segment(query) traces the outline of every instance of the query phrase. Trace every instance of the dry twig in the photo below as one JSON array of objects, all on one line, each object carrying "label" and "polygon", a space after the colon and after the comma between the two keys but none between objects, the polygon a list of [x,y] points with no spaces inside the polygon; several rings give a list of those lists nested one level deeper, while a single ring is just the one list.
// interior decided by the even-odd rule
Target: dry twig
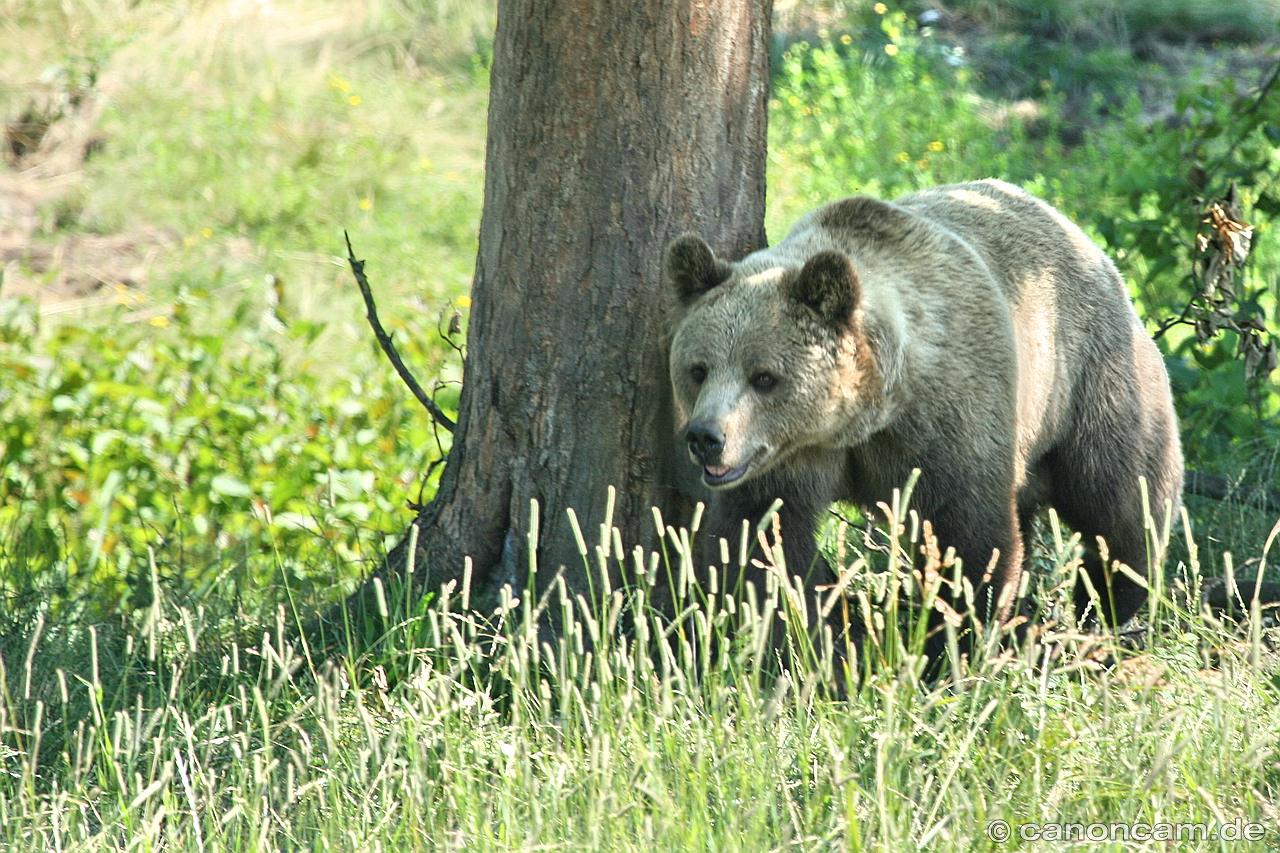
[{"label": "dry twig", "polygon": [[348,252],[348,261],[361,292],[367,309],[367,318],[380,345],[400,377],[417,399],[428,411],[436,423],[452,433],[455,428],[455,424],[424,391],[407,369],[392,342],[390,335],[384,330],[379,321],[373,296],[363,269],[364,261],[355,258],[349,235],[344,231]]}]

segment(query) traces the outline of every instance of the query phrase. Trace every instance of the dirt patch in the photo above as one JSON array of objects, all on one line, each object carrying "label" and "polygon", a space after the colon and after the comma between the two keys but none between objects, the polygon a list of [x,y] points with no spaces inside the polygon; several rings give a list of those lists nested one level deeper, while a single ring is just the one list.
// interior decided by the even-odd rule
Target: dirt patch
[{"label": "dirt patch", "polygon": [[120,290],[144,287],[162,249],[177,240],[176,235],[155,228],[106,236],[61,231],[60,217],[74,213],[85,184],[84,163],[108,141],[96,128],[101,106],[97,98],[66,99],[49,96],[35,99],[4,127],[4,160],[0,180],[0,297],[25,296],[35,299],[44,310],[82,300],[113,299]]},{"label": "dirt patch", "polygon": [[0,286],[0,297],[30,296],[43,306],[99,296],[110,296],[121,290],[143,287],[162,247],[173,241],[173,235],[158,231],[141,233],[112,235],[65,235],[53,240],[18,234],[0,235],[0,260],[4,265],[4,278]]}]

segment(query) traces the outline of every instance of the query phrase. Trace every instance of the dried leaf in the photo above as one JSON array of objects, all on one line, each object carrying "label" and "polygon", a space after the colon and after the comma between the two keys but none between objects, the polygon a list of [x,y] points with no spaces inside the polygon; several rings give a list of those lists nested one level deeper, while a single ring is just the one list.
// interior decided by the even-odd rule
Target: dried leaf
[{"label": "dried leaf", "polygon": [[1223,330],[1231,330],[1239,335],[1237,358],[1243,359],[1246,376],[1253,382],[1267,377],[1277,366],[1277,345],[1268,333],[1264,317],[1246,306],[1237,306],[1236,273],[1246,263],[1252,247],[1254,228],[1243,220],[1238,189],[1233,183],[1226,198],[1213,199],[1204,207],[1200,221],[1203,228],[1195,236],[1195,247],[1201,263],[1201,303],[1194,306],[1193,319],[1197,342],[1204,344]]}]

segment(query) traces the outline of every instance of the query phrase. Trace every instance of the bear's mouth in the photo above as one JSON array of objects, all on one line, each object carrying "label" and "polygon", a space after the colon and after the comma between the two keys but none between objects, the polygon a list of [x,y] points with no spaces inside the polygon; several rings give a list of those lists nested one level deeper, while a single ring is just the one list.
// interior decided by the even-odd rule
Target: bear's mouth
[{"label": "bear's mouth", "polygon": [[719,466],[703,465],[703,474],[704,482],[709,486],[722,486],[733,482],[741,478],[748,470],[750,462],[736,467],[731,468]]}]

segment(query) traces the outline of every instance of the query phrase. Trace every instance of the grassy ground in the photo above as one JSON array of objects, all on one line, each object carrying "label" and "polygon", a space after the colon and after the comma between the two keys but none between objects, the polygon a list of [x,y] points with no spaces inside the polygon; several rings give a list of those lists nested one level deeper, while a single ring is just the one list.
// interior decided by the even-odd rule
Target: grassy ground
[{"label": "grassy ground", "polygon": [[[90,666],[45,680],[32,662],[55,638],[33,638],[30,652],[4,656],[15,668],[5,703],[7,779],[0,795],[6,850],[318,850],[661,850],[1128,849],[1152,846],[1183,850],[1266,849],[1275,841],[1276,689],[1258,626],[1242,641],[1161,599],[1167,623],[1141,655],[1103,648],[1059,625],[1060,656],[1049,661],[1035,649],[987,659],[938,688],[922,685],[909,640],[888,624],[857,682],[842,676],[829,651],[817,650],[811,674],[775,680],[760,676],[767,627],[733,614],[729,600],[698,603],[727,642],[712,646],[697,630],[656,640],[664,625],[647,619],[645,597],[652,568],[641,556],[613,552],[607,534],[598,553],[623,563],[638,583],[590,605],[552,602],[569,614],[564,646],[539,644],[530,602],[512,601],[497,630],[437,610],[418,616],[389,603],[396,624],[383,659],[319,664],[304,647],[276,647],[269,636],[227,648],[205,614],[175,607],[158,594],[123,661],[104,655],[101,635],[87,636]],[[674,535],[652,567],[688,568]],[[639,614],[633,634],[624,638],[613,627]],[[1099,666],[1106,653],[1123,655],[1118,667]],[[1053,562],[1069,565],[1069,542]]]},{"label": "grassy ground", "polygon": [[[361,656],[329,661],[285,630],[311,609],[342,596],[411,517],[403,503],[428,497],[448,435],[436,433],[373,348],[342,256],[344,228],[363,258],[402,351],[448,408],[461,375],[450,320],[464,324],[481,198],[489,9],[472,1],[95,3],[0,0],[0,107],[8,129],[0,206],[0,822],[5,850],[1005,849],[1265,849],[1278,838],[1277,681],[1263,612],[1242,628],[1202,617],[1188,603],[1202,575],[1265,570],[1273,517],[1252,507],[1189,499],[1142,651],[1102,645],[1058,623],[1061,655],[1046,662],[1032,649],[986,660],[940,687],[920,682],[911,622],[890,619],[860,678],[842,672],[837,649],[801,650],[809,674],[776,681],[760,675],[762,625],[738,624],[726,601],[699,601],[700,616],[734,639],[713,645],[684,624],[661,643],[644,601],[654,573],[687,569],[677,535],[660,555],[632,554],[606,532],[591,557],[623,561],[636,586],[585,606],[551,601],[571,614],[564,647],[540,645],[530,617],[538,602],[514,601],[494,629],[385,591],[393,631]],[[1125,99],[1114,85],[1090,102],[1085,79],[1166,79],[1119,53],[1060,46],[1041,77],[1015,39],[959,40],[863,2],[789,9],[795,29],[829,29],[830,44],[777,56],[768,231],[776,239],[800,212],[831,196],[860,190],[884,195],[991,174],[1024,184],[1065,209],[1117,255],[1153,323],[1175,303],[1178,282],[1130,237],[1154,221],[1176,220],[1147,192],[1180,151],[1153,129],[1162,101]],[[1197,439],[1189,449],[1227,475],[1274,482],[1274,439],[1220,378],[1200,386],[1209,358],[1178,331],[1164,345],[1190,375],[1180,397]],[[1037,554],[1047,620],[1070,585],[1071,550],[1047,525]],[[1087,18],[1047,3],[1037,46],[1069,32],[1086,41],[1115,32],[1120,17]],[[884,559],[832,536],[868,589],[891,582]],[[1274,317],[1276,254],[1258,221],[1258,302]],[[1218,19],[1257,30],[1272,8],[1260,2],[1226,9]],[[1200,62],[1244,74],[1258,64],[1244,47]],[[974,20],[990,22],[1026,4],[969,4]],[[1266,199],[1269,177],[1246,185],[1250,199]]]}]

